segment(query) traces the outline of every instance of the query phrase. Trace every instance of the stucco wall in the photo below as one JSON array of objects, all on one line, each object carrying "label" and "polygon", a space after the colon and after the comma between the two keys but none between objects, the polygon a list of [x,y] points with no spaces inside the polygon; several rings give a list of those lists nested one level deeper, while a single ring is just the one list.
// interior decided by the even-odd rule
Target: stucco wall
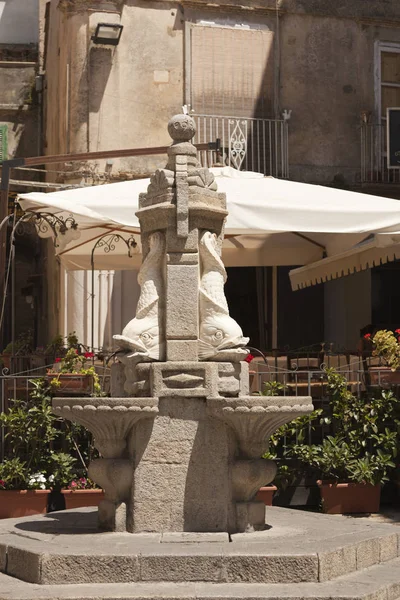
[{"label": "stucco wall", "polygon": [[38,43],[39,35],[39,0],[0,0],[0,44],[23,44]]}]

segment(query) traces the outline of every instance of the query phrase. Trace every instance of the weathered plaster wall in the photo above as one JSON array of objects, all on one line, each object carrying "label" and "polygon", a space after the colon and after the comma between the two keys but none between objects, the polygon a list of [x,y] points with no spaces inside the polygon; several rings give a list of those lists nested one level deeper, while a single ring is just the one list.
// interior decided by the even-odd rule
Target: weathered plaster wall
[{"label": "weathered plaster wall", "polygon": [[[161,6],[156,2],[127,2],[121,11],[106,13],[91,11],[74,13],[60,11],[56,0],[51,7],[51,31],[46,69],[48,86],[47,97],[47,152],[51,154],[61,152],[81,152],[121,148],[167,145],[169,141],[165,126],[171,115],[180,112],[183,101],[183,31],[180,9],[173,3]],[[120,43],[116,48],[97,46],[90,41],[98,22],[121,23],[124,27]],[[164,161],[163,157],[113,161],[113,170],[134,170],[136,175],[146,174]],[[98,163],[100,170],[104,169],[105,161]]]}]

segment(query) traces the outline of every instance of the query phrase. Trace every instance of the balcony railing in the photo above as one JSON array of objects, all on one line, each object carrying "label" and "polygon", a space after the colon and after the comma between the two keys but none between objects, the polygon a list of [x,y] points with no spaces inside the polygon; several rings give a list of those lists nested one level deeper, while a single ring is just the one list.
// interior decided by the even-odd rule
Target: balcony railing
[{"label": "balcony railing", "polygon": [[198,154],[203,166],[211,167],[217,164],[222,164],[242,170],[260,172],[267,176],[273,176],[279,178],[289,178],[288,141],[288,125],[286,120],[278,120],[222,116],[193,114],[197,130],[194,143],[201,143],[211,141],[220,138],[221,148],[220,154],[214,151],[203,151]]},{"label": "balcony railing", "polygon": [[387,164],[386,139],[386,124],[372,124],[368,123],[361,126],[361,183],[388,184],[396,184],[400,183],[400,169],[388,169]]}]

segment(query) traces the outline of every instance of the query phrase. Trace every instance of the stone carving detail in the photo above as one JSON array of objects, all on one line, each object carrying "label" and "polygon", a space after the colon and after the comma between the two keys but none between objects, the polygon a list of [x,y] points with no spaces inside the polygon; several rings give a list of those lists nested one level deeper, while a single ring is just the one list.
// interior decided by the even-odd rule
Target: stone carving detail
[{"label": "stone carving detail", "polygon": [[224,421],[234,430],[238,441],[240,453],[243,457],[250,459],[260,458],[267,448],[270,436],[282,425],[302,415],[311,413],[314,408],[309,397],[280,397],[252,396],[233,399],[224,398],[207,399],[208,413]]},{"label": "stone carving detail", "polygon": [[207,231],[202,234],[200,242],[201,276],[199,294],[200,292],[200,321],[199,344],[199,359],[204,360],[215,358],[219,354],[224,357],[224,351],[233,349],[237,352],[239,360],[243,358],[243,348],[249,342],[249,338],[245,338],[239,325],[229,314],[228,306],[224,292],[224,285],[227,278],[225,268],[221,258],[217,235]]},{"label": "stone carving detail", "polygon": [[269,483],[273,480],[276,474],[277,467],[273,460],[259,459],[251,460],[239,460],[235,462],[232,468],[232,482],[234,497],[236,501],[243,502],[247,502],[253,499],[260,487]]},{"label": "stone carving detail", "polygon": [[200,168],[202,169],[197,169],[191,172],[188,177],[188,182],[189,186],[195,186],[209,189],[213,191],[217,191],[217,184],[214,175],[206,168]]},{"label": "stone carving detail", "polygon": [[118,458],[123,457],[126,450],[128,436],[132,428],[141,418],[154,418],[158,412],[158,400],[151,398],[141,399],[109,398],[77,399],[62,398],[53,400],[53,411],[64,418],[80,423],[93,433],[95,446],[104,458]]},{"label": "stone carving detail", "polygon": [[174,183],[174,172],[166,169],[158,169],[150,179],[150,183],[147,189],[147,194],[154,196],[165,193],[173,187]]},{"label": "stone carving detail", "polygon": [[160,299],[164,293],[165,236],[160,232],[155,232],[149,236],[150,249],[142,264],[138,277],[138,281],[141,288],[141,292],[137,307],[136,317],[127,324],[121,335],[115,335],[114,338],[123,351],[131,351],[130,357],[136,357],[138,362],[142,361],[163,360],[165,352],[165,340],[162,311],[160,307]]}]

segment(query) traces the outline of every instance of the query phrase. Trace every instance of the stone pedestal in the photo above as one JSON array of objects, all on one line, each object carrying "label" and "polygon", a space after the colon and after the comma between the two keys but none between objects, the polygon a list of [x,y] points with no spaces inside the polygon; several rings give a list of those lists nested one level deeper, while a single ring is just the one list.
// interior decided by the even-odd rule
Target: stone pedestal
[{"label": "stone pedestal", "polygon": [[99,521],[102,528],[114,531],[145,532],[241,532],[264,528],[264,505],[253,501],[258,489],[273,480],[276,470],[274,463],[260,458],[267,448],[270,435],[281,425],[313,409],[311,398],[250,396],[246,345],[249,341],[231,316],[224,293],[226,273],[221,257],[225,219],[227,215],[225,195],[218,193],[213,175],[198,163],[196,149],[190,142],[195,132],[193,119],[179,114],[167,125],[172,138],[167,167],[153,174],[147,193],[140,195],[138,217],[140,221],[143,262],[138,278],[141,290],[135,317],[115,339],[120,348],[119,364],[112,369],[112,398],[56,399],[53,404],[56,413],[83,424],[93,432],[96,446],[103,457],[91,464],[89,474],[105,490],[105,499],[99,508]]}]

